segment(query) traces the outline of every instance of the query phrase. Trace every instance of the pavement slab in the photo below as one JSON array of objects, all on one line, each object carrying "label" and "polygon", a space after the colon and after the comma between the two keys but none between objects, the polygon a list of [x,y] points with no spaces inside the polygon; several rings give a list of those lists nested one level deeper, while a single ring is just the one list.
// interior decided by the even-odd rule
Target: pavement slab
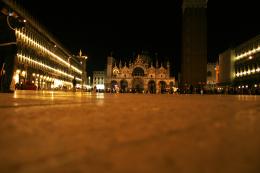
[{"label": "pavement slab", "polygon": [[161,94],[122,94],[46,91],[17,91],[13,94],[0,94],[0,173],[82,173],[86,172],[125,173],[162,173],[256,173],[260,173],[260,96],[234,95],[183,95]]}]

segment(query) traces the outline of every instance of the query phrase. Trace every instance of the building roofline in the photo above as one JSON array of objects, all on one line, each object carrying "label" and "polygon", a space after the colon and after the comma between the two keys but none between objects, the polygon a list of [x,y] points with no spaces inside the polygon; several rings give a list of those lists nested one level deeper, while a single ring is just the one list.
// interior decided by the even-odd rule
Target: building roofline
[{"label": "building roofline", "polygon": [[26,11],[17,1],[13,0],[2,0],[6,5],[10,7],[21,16],[27,20],[30,24],[31,25],[37,30],[41,33],[43,34],[52,42],[64,52],[67,56],[71,56],[72,55],[70,51],[69,51],[65,48],[64,47],[60,42],[56,40],[52,34],[47,31],[46,27],[45,27],[42,25]]}]

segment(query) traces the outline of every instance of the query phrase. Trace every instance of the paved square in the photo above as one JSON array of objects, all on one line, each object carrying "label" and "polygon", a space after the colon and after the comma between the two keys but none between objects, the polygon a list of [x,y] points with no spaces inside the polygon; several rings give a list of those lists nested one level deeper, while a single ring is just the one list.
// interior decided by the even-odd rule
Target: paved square
[{"label": "paved square", "polygon": [[260,173],[260,96],[193,95],[186,95],[114,94],[99,94],[62,92],[34,91],[16,91],[15,94],[0,94],[0,173],[8,173],[79,173],[84,172],[97,173],[160,173]]}]

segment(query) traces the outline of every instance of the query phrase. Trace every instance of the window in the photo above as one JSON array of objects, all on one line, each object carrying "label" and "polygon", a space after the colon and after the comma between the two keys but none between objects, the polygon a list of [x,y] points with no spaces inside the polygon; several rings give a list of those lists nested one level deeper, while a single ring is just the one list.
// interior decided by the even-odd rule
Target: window
[{"label": "window", "polygon": [[142,68],[138,67],[136,68],[135,68],[133,72],[133,76],[144,76],[144,70]]}]

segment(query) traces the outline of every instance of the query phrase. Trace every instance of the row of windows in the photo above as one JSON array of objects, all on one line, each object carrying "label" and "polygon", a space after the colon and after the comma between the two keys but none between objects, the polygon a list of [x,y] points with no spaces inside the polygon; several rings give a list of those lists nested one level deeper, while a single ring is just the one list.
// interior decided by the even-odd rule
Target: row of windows
[{"label": "row of windows", "polygon": [[38,69],[51,74],[53,73],[55,74],[59,74],[59,76],[68,77],[72,79],[74,76],[70,74],[67,73],[67,71],[63,71],[63,70],[56,68],[58,67],[53,66],[53,64],[48,64],[48,63],[46,64],[40,61],[38,61],[34,58],[29,57],[24,55],[18,54],[17,53],[18,63],[21,64],[25,64],[33,68]]}]

